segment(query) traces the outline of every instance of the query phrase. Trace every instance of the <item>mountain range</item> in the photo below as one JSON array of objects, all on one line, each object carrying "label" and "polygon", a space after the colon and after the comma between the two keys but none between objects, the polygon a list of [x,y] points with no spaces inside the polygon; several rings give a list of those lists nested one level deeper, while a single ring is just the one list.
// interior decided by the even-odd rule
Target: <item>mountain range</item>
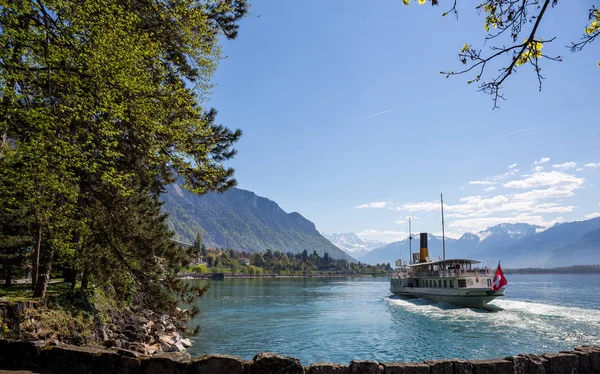
[{"label": "mountain range", "polygon": [[322,235],[337,247],[341,249],[355,258],[358,259],[372,250],[386,245],[386,243],[372,240],[363,239],[354,233],[330,233],[332,234],[322,233]]},{"label": "mountain range", "polygon": [[[465,233],[459,239],[445,238],[446,258],[471,258],[490,264],[502,259],[503,266],[516,268],[533,267],[567,266],[581,264],[595,264],[600,263],[600,217],[588,220],[564,223],[558,223],[551,227],[544,229],[538,226],[523,223],[513,224],[500,224],[475,233]],[[409,260],[409,247],[408,240],[404,239],[373,250],[360,258],[361,262],[373,264],[378,263],[394,263],[396,259]],[[430,257],[435,258],[442,256],[442,237],[428,234],[428,245]],[[413,252],[417,252],[419,248],[418,234],[413,234]]]},{"label": "mountain range", "polygon": [[258,196],[253,192],[235,188],[223,193],[210,192],[204,195],[196,195],[182,188],[177,184],[172,184],[166,187],[166,193],[160,196],[164,203],[163,210],[168,213],[170,227],[175,233],[175,239],[186,242],[193,243],[198,232],[202,233],[203,243],[210,247],[219,247],[250,252],[264,252],[268,249],[294,253],[300,253],[306,249],[309,254],[315,251],[322,257],[326,252],[332,258],[356,262],[354,258],[331,243],[317,231],[314,224],[298,213],[287,213],[280,208],[278,204],[266,198]]},{"label": "mountain range", "polygon": [[[195,195],[175,184],[171,184],[161,197],[164,203],[163,208],[169,215],[169,223],[177,240],[193,243],[198,232],[202,234],[203,242],[211,247],[219,247],[251,252],[264,252],[269,249],[297,253],[307,250],[310,254],[315,250],[322,256],[326,253],[333,258],[372,264],[383,263],[394,264],[396,259],[409,260],[409,240],[403,240],[387,244],[363,239],[353,233],[331,234],[320,234],[312,222],[295,212],[289,213],[282,210],[277,203],[250,191],[234,188],[224,193],[208,193],[204,195]],[[523,223],[501,224],[473,233],[465,233],[459,239],[445,238],[446,258],[470,258],[491,264],[502,259],[503,266],[516,268],[582,265],[600,263],[600,217],[591,220],[560,223],[548,228]],[[430,258],[442,257],[442,239],[429,233],[428,238]],[[417,253],[419,244],[418,233],[413,233],[412,250]]]}]

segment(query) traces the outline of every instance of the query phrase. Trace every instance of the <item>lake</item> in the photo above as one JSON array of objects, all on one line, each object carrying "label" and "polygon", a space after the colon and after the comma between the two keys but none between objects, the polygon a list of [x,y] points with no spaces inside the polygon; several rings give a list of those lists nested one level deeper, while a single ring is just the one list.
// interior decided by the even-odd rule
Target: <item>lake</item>
[{"label": "lake", "polygon": [[193,356],[215,353],[236,355],[249,360],[259,352],[270,351],[299,358],[304,365],[322,361],[346,363],[352,360],[403,361],[456,358],[467,359],[497,358],[520,353],[539,353],[563,350],[586,344],[600,344],[600,274],[588,275],[506,275],[509,282],[505,297],[494,301],[499,310],[494,312],[456,307],[446,304],[429,302],[422,299],[406,300],[390,297],[388,278],[336,278],[226,279],[222,281],[210,281],[210,290],[197,302],[202,312],[191,324],[201,326],[201,333],[194,338],[194,346],[187,351]]}]

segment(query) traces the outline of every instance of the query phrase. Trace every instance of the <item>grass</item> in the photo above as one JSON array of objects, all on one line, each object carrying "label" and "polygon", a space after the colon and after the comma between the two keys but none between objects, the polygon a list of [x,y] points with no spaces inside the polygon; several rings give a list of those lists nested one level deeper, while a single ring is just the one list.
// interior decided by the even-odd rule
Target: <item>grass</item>
[{"label": "grass", "polygon": [[[18,284],[14,284],[10,286],[0,285],[0,301],[8,301],[12,302],[37,300],[33,296],[33,290],[30,283],[20,283]],[[64,283],[62,277],[57,279],[53,279],[48,285],[46,296],[54,296],[59,295],[70,290],[70,283]]]},{"label": "grass", "polygon": [[[70,284],[57,279],[48,285],[46,300],[43,304],[37,304],[26,312],[27,317],[20,322],[20,337],[40,339],[54,339],[71,344],[80,345],[98,345],[102,343],[98,339],[98,324],[112,323],[109,311],[119,309],[113,299],[100,289],[80,290],[78,286],[73,292]],[[0,301],[14,302],[39,300],[33,296],[30,284],[16,284],[9,287],[0,286]],[[6,324],[0,320],[0,337],[10,337],[15,333],[8,330]]]}]

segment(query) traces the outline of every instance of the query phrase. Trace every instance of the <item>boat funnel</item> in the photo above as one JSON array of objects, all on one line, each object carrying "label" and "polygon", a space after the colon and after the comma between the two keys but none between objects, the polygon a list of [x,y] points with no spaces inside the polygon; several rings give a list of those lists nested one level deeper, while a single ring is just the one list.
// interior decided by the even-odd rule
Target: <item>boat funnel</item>
[{"label": "boat funnel", "polygon": [[420,233],[420,247],[419,262],[422,263],[426,262],[429,256],[428,251],[428,247],[427,243],[428,235],[427,233]]}]

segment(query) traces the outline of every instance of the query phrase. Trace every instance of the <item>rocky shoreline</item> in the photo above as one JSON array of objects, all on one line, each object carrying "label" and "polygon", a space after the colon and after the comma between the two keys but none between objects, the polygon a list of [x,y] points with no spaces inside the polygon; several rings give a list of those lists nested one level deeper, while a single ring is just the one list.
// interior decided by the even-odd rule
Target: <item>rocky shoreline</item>
[{"label": "rocky shoreline", "polygon": [[147,309],[136,309],[108,310],[106,320],[89,321],[90,330],[84,334],[81,329],[74,326],[74,321],[65,321],[68,330],[68,335],[59,332],[46,325],[40,316],[43,312],[48,310],[44,304],[37,301],[11,302],[0,301],[0,327],[6,326],[7,332],[0,335],[20,339],[42,341],[55,346],[63,344],[71,344],[102,348],[122,349],[144,355],[151,356],[160,353],[183,352],[192,345],[191,340],[184,337],[184,332],[188,330],[186,324],[190,311],[177,308],[173,316],[159,314]]}]

